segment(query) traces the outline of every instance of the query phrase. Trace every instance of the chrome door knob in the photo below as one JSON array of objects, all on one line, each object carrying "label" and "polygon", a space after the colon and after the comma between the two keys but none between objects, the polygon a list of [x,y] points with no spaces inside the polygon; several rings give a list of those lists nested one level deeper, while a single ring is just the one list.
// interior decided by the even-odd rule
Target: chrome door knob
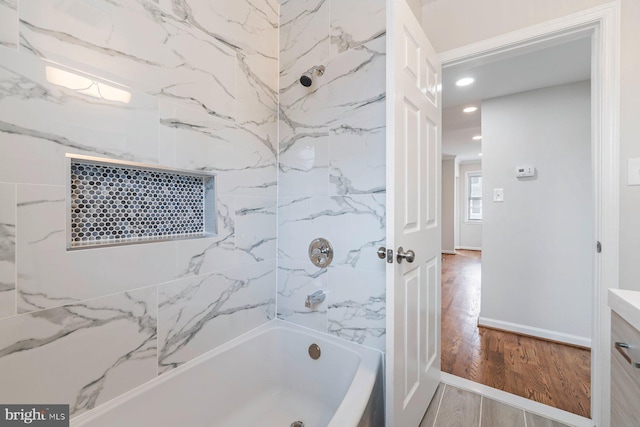
[{"label": "chrome door knob", "polygon": [[415,259],[415,252],[411,250],[407,250],[406,253],[403,248],[399,247],[397,250],[397,261],[398,263],[402,263],[403,259],[407,261],[408,263],[412,263]]},{"label": "chrome door knob", "polygon": [[377,251],[377,254],[380,259],[385,259],[387,255],[387,251],[385,247],[379,247]]}]

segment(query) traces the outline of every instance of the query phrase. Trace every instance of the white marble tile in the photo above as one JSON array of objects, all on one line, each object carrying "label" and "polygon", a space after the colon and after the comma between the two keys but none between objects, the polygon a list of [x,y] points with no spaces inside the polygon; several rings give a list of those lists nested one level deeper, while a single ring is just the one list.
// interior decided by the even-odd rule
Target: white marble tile
[{"label": "white marble tile", "polygon": [[[360,122],[368,121],[369,127],[378,127],[384,124],[385,120],[384,111],[384,103],[386,96],[386,37],[382,36],[359,48],[351,49],[333,56],[327,65],[325,76],[328,104],[325,108],[325,122],[332,128],[340,126],[343,122],[355,119]],[[382,104],[382,108],[376,107],[377,102]]]},{"label": "white marble tile", "polygon": [[20,48],[22,52],[28,52],[94,73],[108,73],[118,80],[150,93],[202,110],[212,115],[225,118],[233,118],[235,103],[234,85],[236,53],[234,48],[191,26],[187,21],[168,13],[152,2],[124,0],[98,0],[90,2],[58,0],[31,0],[20,3]]},{"label": "white marble tile", "polygon": [[328,332],[347,340],[379,349],[385,352],[386,308],[386,276],[384,272],[372,271],[340,267],[330,267],[328,275],[329,279],[328,288]]},{"label": "white marble tile", "polygon": [[313,84],[308,89],[299,83],[300,76],[315,66],[326,66],[329,59],[330,43],[330,0],[301,0],[303,1],[287,2],[281,5],[280,50],[280,123],[281,141],[285,141],[292,136],[304,132],[326,131],[326,122],[323,112],[326,107],[328,93],[325,87],[327,80],[324,76],[315,76]]},{"label": "white marble tile", "polygon": [[[5,49],[0,49],[0,63],[4,64],[0,70],[0,181],[26,183],[64,185],[66,177],[65,152],[149,163],[156,163],[158,158],[157,140],[158,118],[157,103],[151,96],[53,63]],[[109,100],[86,94],[86,85],[90,87],[89,91],[107,89],[100,83],[130,94],[129,103]],[[53,85],[47,78],[58,83]]]},{"label": "white marble tile", "polygon": [[168,281],[174,277],[175,265],[174,242],[162,242],[70,251],[66,251],[66,215],[65,186],[17,185],[17,269],[18,312],[22,313],[49,308]]},{"label": "white marble tile", "polygon": [[174,368],[275,317],[275,259],[251,265],[205,276],[196,276],[159,286],[159,372],[162,373]]},{"label": "white marble tile", "polygon": [[198,111],[182,108],[176,105],[166,105],[160,110],[163,114],[161,121],[162,126],[173,129],[175,152],[175,159],[172,165],[180,168],[211,171],[217,173],[217,193],[224,195],[276,196],[276,157],[271,141],[237,126],[231,121],[210,117]]},{"label": "white marble tile", "polygon": [[309,262],[292,261],[280,259],[278,263],[277,314],[278,318],[323,332],[327,332],[327,315],[328,299],[309,308],[305,306],[306,296],[318,290],[327,291],[327,269],[320,269]]},{"label": "white marble tile", "polygon": [[385,242],[385,195],[354,195],[350,196],[295,198],[281,198],[279,202],[279,257],[288,260],[308,261],[308,246],[314,238],[323,237],[329,240],[334,249],[333,266],[341,266],[378,271],[384,271],[386,265],[377,258],[376,249]]},{"label": "white marble tile", "polygon": [[152,379],[157,375],[157,298],[155,286],[134,291],[67,305],[60,307],[0,320],[0,376],[8,386],[0,387],[0,401],[7,403],[40,402],[69,403],[71,415],[78,415]]},{"label": "white marble tile", "polygon": [[277,58],[277,43],[273,42],[273,33],[277,31],[278,25],[278,0],[260,0],[238,1],[216,0],[173,0],[170,9],[172,13],[192,27],[200,30],[204,33],[226,45],[240,49],[243,53],[250,54],[257,53],[265,57]]},{"label": "white marble tile", "polygon": [[[265,141],[267,145],[273,153],[277,153],[278,136],[278,59],[267,58],[257,54],[249,55],[238,53],[236,64],[236,125],[260,139]],[[277,32],[273,31],[276,37],[274,41],[277,45]]]},{"label": "white marble tile", "polygon": [[[329,194],[334,195],[381,193],[386,192],[386,128],[383,120],[377,124],[369,123],[359,123],[354,120],[350,120],[339,127],[331,129],[329,140],[329,151],[331,155],[329,171]],[[384,110],[384,102],[373,108]]]},{"label": "white marble tile", "polygon": [[323,132],[315,133],[302,133],[282,142],[280,146],[278,192],[281,197],[302,196],[327,196],[329,192],[329,142],[328,134]]},{"label": "white marble tile", "polygon": [[244,196],[236,196],[235,201],[235,217],[236,221],[235,236],[236,247],[241,264],[270,260],[276,258],[277,222],[277,203],[275,197],[264,198]]},{"label": "white marble tile", "polygon": [[0,0],[0,45],[12,49],[16,49],[18,45],[18,19],[17,0]]},{"label": "white marble tile", "polygon": [[326,110],[330,126],[329,134],[330,170],[330,194],[353,194],[380,193],[385,191],[386,135],[386,112],[385,53],[385,37],[380,37],[365,45],[345,51],[332,58],[327,72],[330,100]]},{"label": "white marble tile", "polygon": [[386,0],[360,0],[338,1],[340,0],[331,2],[331,34],[332,54],[334,55],[352,49],[358,49],[365,48],[385,34],[386,30]]},{"label": "white marble tile", "polygon": [[191,239],[176,241],[174,245],[175,255],[175,270],[173,278],[204,274],[236,267],[240,264],[240,252],[236,250],[235,239],[235,232],[236,228],[235,221],[236,216],[235,209],[235,198],[231,196],[218,196],[216,201],[217,221],[217,236],[198,239]]},{"label": "white marble tile", "polygon": [[15,299],[15,279],[16,271],[15,248],[16,220],[15,216],[16,204],[16,192],[15,185],[3,183],[0,183],[0,318],[10,316],[16,314]]}]

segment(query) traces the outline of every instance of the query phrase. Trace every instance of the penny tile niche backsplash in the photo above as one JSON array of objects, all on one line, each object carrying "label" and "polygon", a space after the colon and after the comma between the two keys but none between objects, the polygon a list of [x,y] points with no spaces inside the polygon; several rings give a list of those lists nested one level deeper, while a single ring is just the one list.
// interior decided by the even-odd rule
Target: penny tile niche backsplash
[{"label": "penny tile niche backsplash", "polygon": [[100,164],[73,157],[70,161],[70,202],[68,206],[69,228],[69,247],[74,248],[85,248],[107,244],[125,244],[155,241],[162,239],[202,237],[215,234],[215,176],[156,169],[113,164]]}]

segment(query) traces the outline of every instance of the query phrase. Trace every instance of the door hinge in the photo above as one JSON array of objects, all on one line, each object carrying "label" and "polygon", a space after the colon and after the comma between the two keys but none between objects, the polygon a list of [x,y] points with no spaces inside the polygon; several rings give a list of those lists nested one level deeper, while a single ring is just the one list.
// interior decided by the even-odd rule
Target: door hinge
[{"label": "door hinge", "polygon": [[597,241],[596,248],[597,253],[601,253],[602,251],[602,245],[600,241]]},{"label": "door hinge", "polygon": [[387,263],[393,263],[393,251],[392,249],[388,249],[387,252]]}]

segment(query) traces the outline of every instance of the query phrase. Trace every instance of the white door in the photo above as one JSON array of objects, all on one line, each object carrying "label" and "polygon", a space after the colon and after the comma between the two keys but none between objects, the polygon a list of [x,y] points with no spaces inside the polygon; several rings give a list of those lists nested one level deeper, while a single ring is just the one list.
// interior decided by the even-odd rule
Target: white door
[{"label": "white door", "polygon": [[[417,427],[440,381],[440,286],[441,256],[440,191],[441,139],[441,67],[439,59],[405,0],[388,0],[387,12],[387,252],[392,249],[393,257],[387,257],[387,296],[386,427]],[[414,252],[416,258],[411,262],[406,258],[398,260],[398,254]]]}]

